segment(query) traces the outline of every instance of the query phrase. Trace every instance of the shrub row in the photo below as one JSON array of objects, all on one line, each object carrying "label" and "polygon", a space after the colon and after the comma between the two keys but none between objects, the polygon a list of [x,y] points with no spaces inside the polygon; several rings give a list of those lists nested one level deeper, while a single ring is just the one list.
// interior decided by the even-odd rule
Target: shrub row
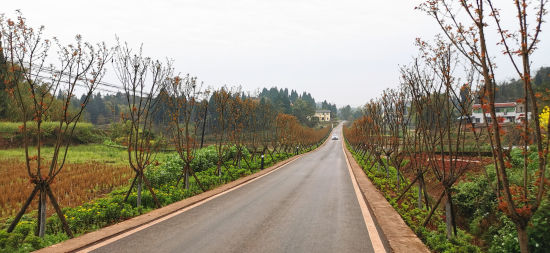
[{"label": "shrub row", "polygon": [[[432,251],[439,252],[481,252],[481,249],[472,243],[473,237],[462,230],[458,229],[457,237],[450,241],[446,237],[446,226],[442,219],[438,219],[435,217],[445,217],[441,209],[437,210],[428,227],[421,226],[428,214],[428,210],[424,209],[419,209],[416,204],[416,198],[418,191],[415,187],[411,188],[399,203],[396,202],[399,191],[396,184],[396,180],[392,180],[397,176],[397,170],[393,167],[388,165],[389,171],[374,169],[368,170],[371,166],[371,162],[364,159],[353,150],[351,146],[347,145],[353,156],[360,166],[361,166],[368,177],[373,183],[383,194],[388,201],[400,215],[405,222]],[[399,189],[403,189],[409,184],[409,180],[403,180]]]},{"label": "shrub row", "polygon": [[[359,156],[348,146],[357,161],[371,180],[384,195],[405,221],[430,249],[436,252],[475,252],[484,251],[492,253],[509,252],[519,252],[519,244],[517,240],[517,232],[512,221],[507,217],[497,210],[497,199],[489,184],[489,180],[494,183],[496,175],[494,165],[487,166],[488,177],[476,175],[470,175],[465,180],[458,183],[453,187],[454,194],[453,199],[458,217],[461,219],[460,223],[467,231],[458,228],[458,237],[449,241],[446,237],[443,211],[436,212],[429,227],[420,226],[427,214],[427,210],[416,208],[416,202],[417,190],[414,186],[400,203],[396,203],[394,194],[397,190],[395,180],[391,180],[386,177],[386,172],[373,169],[369,172],[370,163]],[[530,252],[547,252],[550,247],[550,201],[544,200],[541,206],[534,216],[531,223],[528,227],[529,244]],[[521,150],[515,148],[511,153],[512,163],[517,164],[523,164]],[[514,181],[521,180],[521,170],[510,171],[509,180]],[[396,170],[390,165],[389,178],[396,178]],[[529,165],[531,172],[536,171],[537,166],[534,162]],[[536,161],[536,154],[530,154],[532,161]],[[402,189],[409,182],[403,182]],[[478,246],[474,245],[474,240]]]},{"label": "shrub row", "polygon": [[[70,227],[76,236],[99,229],[153,210],[155,206],[153,199],[149,191],[142,191],[142,206],[138,208],[135,204],[137,195],[135,191],[130,194],[128,201],[124,202],[124,198],[129,186],[126,186],[113,191],[106,196],[73,208],[64,208],[64,213]],[[6,229],[12,219],[6,220],[0,227],[0,252],[27,252],[49,246],[68,239],[62,229],[60,220],[55,213],[47,219],[46,237],[42,238],[36,237],[34,232],[36,228],[36,212],[26,215],[12,233],[7,233]],[[190,178],[190,189],[184,189],[180,186],[176,188],[175,184],[181,172],[183,162],[175,155],[168,157],[157,166],[147,171],[147,175],[160,202],[164,206],[198,194],[202,192],[195,182],[194,178]],[[212,189],[220,185],[259,171],[261,160],[257,159],[249,162],[250,169],[245,165],[235,165],[233,161],[227,162],[224,166],[222,177],[217,176],[214,162],[216,157],[212,146],[198,151],[194,168],[197,172],[197,176],[203,185],[208,189]],[[294,155],[289,153],[278,153],[273,155],[273,160],[268,154],[264,160],[264,167],[268,167],[279,161],[284,160]],[[318,146],[314,146],[302,152],[308,152]],[[245,157],[250,158],[250,154],[246,153]],[[230,156],[234,152],[228,152]]]},{"label": "shrub row", "polygon": [[[103,131],[90,123],[78,123],[74,131],[72,142],[80,144],[95,143],[101,143],[105,138]],[[14,143],[22,143],[23,135],[21,132],[22,122],[0,122],[0,138],[9,139]],[[55,134],[59,126],[59,122],[42,122],[41,127],[43,140],[46,144],[55,140],[56,136]],[[30,139],[35,140],[38,133],[36,122],[28,122],[26,127],[29,129]]]}]

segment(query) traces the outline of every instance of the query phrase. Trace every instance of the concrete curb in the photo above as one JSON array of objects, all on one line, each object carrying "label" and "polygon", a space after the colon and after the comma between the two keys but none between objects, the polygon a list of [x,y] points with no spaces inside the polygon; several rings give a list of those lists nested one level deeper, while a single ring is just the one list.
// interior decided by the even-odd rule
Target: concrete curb
[{"label": "concrete curb", "polygon": [[354,176],[366,202],[368,207],[371,211],[377,226],[385,239],[388,246],[391,252],[401,253],[402,252],[430,252],[430,251],[403,220],[397,212],[389,203],[382,194],[372,183],[363,170],[356,161],[349,150],[345,146],[344,151],[351,165]]},{"label": "concrete curb", "polygon": [[283,161],[281,161],[270,167],[247,176],[217,187],[213,189],[154,210],[147,213],[100,229],[59,243],[36,251],[41,253],[50,252],[75,252],[104,241],[126,232],[147,224],[190,206],[220,194],[231,189],[244,184],[252,180],[260,177],[300,158],[305,155],[316,151],[325,145],[329,138],[327,137],[323,144],[311,151],[295,156]]}]

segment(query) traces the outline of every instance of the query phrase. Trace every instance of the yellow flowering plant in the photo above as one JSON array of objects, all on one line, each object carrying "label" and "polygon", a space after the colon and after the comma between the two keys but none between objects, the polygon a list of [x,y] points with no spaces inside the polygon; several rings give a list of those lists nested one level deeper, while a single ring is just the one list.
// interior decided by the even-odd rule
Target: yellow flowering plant
[{"label": "yellow flowering plant", "polygon": [[543,131],[545,132],[544,136],[546,139],[546,134],[548,134],[549,128],[548,130],[549,125],[550,115],[550,107],[548,106],[546,106],[543,110],[543,112],[539,115],[540,125]]}]

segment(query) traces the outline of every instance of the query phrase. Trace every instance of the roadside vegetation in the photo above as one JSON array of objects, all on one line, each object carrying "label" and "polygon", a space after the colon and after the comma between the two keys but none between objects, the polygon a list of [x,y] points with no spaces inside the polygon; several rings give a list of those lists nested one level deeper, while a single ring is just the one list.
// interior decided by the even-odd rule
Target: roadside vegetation
[{"label": "roadside vegetation", "polygon": [[[67,206],[63,211],[71,231],[77,236],[148,212],[156,208],[156,204],[150,192],[144,192],[142,196],[141,205],[137,206],[137,191],[132,191],[126,201],[125,196],[128,190],[132,172],[127,166],[119,168],[113,167],[104,169],[104,166],[85,166],[79,163],[75,174],[64,175],[59,178],[75,181],[59,182],[54,185],[54,192],[64,193],[68,196],[81,198],[66,201],[60,197],[60,204]],[[46,237],[40,238],[34,234],[37,224],[35,210],[23,216],[22,220],[13,232],[7,233],[5,229],[14,218],[5,219],[0,225],[0,252],[27,252],[45,247],[69,239],[64,231],[60,220],[55,213],[46,220]],[[211,146],[196,151],[197,157],[193,164],[197,177],[206,191],[221,185],[254,173],[260,170],[262,163],[261,157],[251,160],[250,167],[239,167],[233,164],[238,152],[235,146],[229,147],[226,159],[223,166],[227,168],[219,177],[216,168],[217,159],[215,146]],[[149,169],[146,173],[161,205],[164,206],[203,192],[193,177],[189,180],[189,188],[176,187],[184,163],[177,154],[173,153],[160,159],[157,165]],[[296,153],[277,152],[272,156],[265,157],[263,163],[264,168],[296,155]],[[92,180],[97,185],[88,185],[86,181],[90,182],[89,177],[95,173],[109,175],[99,180]],[[307,148],[301,149],[299,153],[307,152],[316,148],[319,142]],[[244,148],[244,157],[251,159],[251,153]],[[87,175],[78,173],[91,168]],[[82,188],[81,192],[73,191]],[[72,172],[70,165],[67,170]],[[123,176],[116,175],[125,172]],[[105,185],[102,181],[109,182]],[[120,184],[116,183],[119,178]]]},{"label": "roadside vegetation", "polygon": [[[135,49],[120,40],[114,48],[109,48],[103,43],[93,44],[85,42],[79,34],[73,43],[65,45],[55,39],[46,38],[43,27],[35,28],[28,26],[25,18],[19,12],[14,20],[0,14],[0,189],[3,193],[0,199],[0,252],[28,252],[122,221],[211,189],[252,173],[295,155],[310,151],[318,147],[331,131],[330,124],[321,125],[313,116],[317,105],[311,94],[274,88],[255,95],[243,92],[240,87],[204,88],[195,76],[176,74],[172,60],[158,61],[142,54],[142,48]],[[107,69],[106,63],[111,63],[118,80],[117,84],[103,83],[102,79]],[[336,112],[336,107],[324,101],[321,106]],[[96,92],[108,90],[114,93],[103,96]]]},{"label": "roadside vegetation", "polygon": [[[424,1],[417,9],[432,17],[441,28],[441,34],[430,40],[416,39],[419,54],[410,64],[400,67],[401,83],[398,88],[385,90],[380,98],[369,101],[362,109],[363,115],[344,128],[345,138],[357,161],[407,223],[432,250],[438,252],[548,252],[548,241],[550,213],[548,189],[550,187],[548,118],[549,88],[548,68],[541,68],[536,75],[532,69],[532,56],[540,42],[540,32],[546,13],[547,1],[532,2],[518,1],[509,3],[515,10],[514,14],[501,15],[500,9],[504,4],[489,0],[452,2],[446,0]],[[514,66],[518,79],[498,85],[496,81],[494,55],[502,53],[508,58],[508,63]],[[523,115],[509,122],[497,109],[496,102],[513,102],[526,107]],[[481,109],[483,120],[475,120],[473,114],[474,104]],[[487,34],[496,30],[499,41],[489,41]],[[505,27],[501,20],[515,20],[510,27]]]}]

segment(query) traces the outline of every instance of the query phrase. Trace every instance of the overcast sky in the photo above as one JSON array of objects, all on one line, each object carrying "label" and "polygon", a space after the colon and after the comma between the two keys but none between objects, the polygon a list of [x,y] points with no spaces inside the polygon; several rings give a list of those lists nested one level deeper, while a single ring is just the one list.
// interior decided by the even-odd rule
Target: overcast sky
[{"label": "overcast sky", "polygon": [[[274,86],[310,92],[317,101],[327,100],[340,106],[346,105],[359,106],[380,95],[383,89],[397,86],[399,81],[399,65],[408,64],[417,51],[413,41],[417,37],[429,39],[439,31],[433,20],[414,8],[419,0],[380,1],[376,0],[256,0],[161,0],[153,1],[131,0],[102,0],[32,1],[18,0],[2,2],[2,11],[9,17],[15,17],[15,10],[19,8],[32,26],[44,25],[48,34],[69,43],[75,34],[82,34],[84,39],[93,42],[104,41],[114,46],[115,34],[137,48],[143,42],[145,54],[155,58],[172,58],[175,62],[176,72],[189,73],[213,87],[241,85],[243,90],[255,91],[261,88]],[[549,33],[545,31],[541,37],[540,49],[533,58],[535,68],[550,65]],[[497,79],[504,80],[516,77],[508,62],[500,61]],[[117,83],[116,77],[111,72],[104,81]]]}]

